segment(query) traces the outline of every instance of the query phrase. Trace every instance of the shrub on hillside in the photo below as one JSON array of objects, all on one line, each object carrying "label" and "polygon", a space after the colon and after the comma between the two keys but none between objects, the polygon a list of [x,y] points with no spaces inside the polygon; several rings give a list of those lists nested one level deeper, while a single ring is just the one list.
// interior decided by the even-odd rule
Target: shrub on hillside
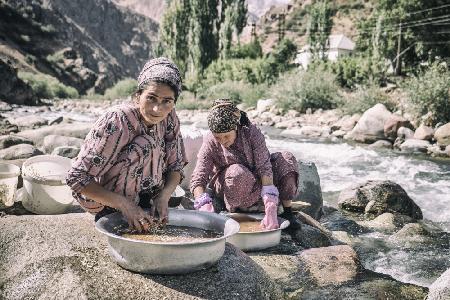
[{"label": "shrub on hillside", "polygon": [[344,99],[343,98],[341,108],[346,114],[362,113],[379,103],[384,104],[388,110],[393,111],[396,107],[396,103],[389,98],[378,86],[373,84],[369,84],[368,86],[364,86],[359,88],[356,92],[349,95]]},{"label": "shrub on hillside", "polygon": [[68,86],[64,85],[55,78],[51,76],[43,74],[36,74],[28,72],[21,72],[21,70],[18,74],[19,78],[23,80],[29,85],[30,85],[35,94],[40,98],[46,99],[61,98],[78,98],[79,96],[78,92],[75,88]]},{"label": "shrub on hillside", "polygon": [[137,81],[133,79],[128,78],[122,80],[118,82],[112,87],[106,90],[104,94],[105,98],[108,99],[114,99],[125,98],[131,95],[136,91],[137,87]]},{"label": "shrub on hillside", "polygon": [[308,109],[316,110],[319,109],[331,109],[336,107],[340,103],[339,88],[335,80],[336,80],[335,75],[328,71],[315,69],[307,72],[296,71],[287,73],[282,76],[277,83],[271,87],[271,97],[277,100],[277,105],[285,111],[292,109],[300,112],[304,112]]},{"label": "shrub on hillside", "polygon": [[267,90],[267,86],[263,84],[261,85],[254,85],[242,82],[230,81],[225,81],[225,82],[216,84],[205,89],[200,91],[198,95],[198,99],[209,100],[210,102],[215,99],[222,98],[229,98],[233,100],[237,103],[242,103],[248,107],[252,106],[256,106],[256,102],[260,99],[266,97]]},{"label": "shrub on hillside", "polygon": [[440,122],[446,123],[450,121],[450,72],[446,64],[433,63],[429,69],[415,77],[412,78],[406,82],[405,88],[409,95],[410,108],[417,119],[427,114],[427,118],[424,120],[427,125],[434,125]]}]

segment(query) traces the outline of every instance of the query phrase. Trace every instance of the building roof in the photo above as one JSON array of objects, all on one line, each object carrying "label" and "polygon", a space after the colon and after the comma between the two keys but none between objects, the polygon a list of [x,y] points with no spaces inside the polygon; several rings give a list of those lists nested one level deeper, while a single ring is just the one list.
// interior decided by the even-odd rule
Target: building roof
[{"label": "building roof", "polygon": [[338,34],[336,35],[330,35],[329,38],[329,49],[339,49],[354,50],[355,46],[355,44],[348,38],[344,35],[342,34]]}]

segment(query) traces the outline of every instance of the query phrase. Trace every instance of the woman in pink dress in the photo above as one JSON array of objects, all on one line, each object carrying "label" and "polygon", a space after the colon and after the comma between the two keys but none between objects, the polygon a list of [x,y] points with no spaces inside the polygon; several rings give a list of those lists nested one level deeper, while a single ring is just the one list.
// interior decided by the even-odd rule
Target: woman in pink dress
[{"label": "woman in pink dress", "polygon": [[[119,210],[128,221],[130,228],[140,231],[147,231],[154,221],[154,216],[158,213],[160,222],[166,222],[168,217],[168,200],[183,176],[182,170],[187,162],[180,130],[180,123],[175,111],[175,105],[181,90],[181,79],[178,67],[166,58],[156,58],[146,63],[138,78],[138,89],[132,96],[132,101],[113,107],[98,119],[86,138],[80,152],[68,174],[67,183],[72,188],[74,197],[85,210],[96,214],[96,220],[105,215]],[[143,208],[151,208],[149,214]]]},{"label": "woman in pink dress", "polygon": [[203,143],[198,155],[198,160],[191,179],[190,188],[195,198],[195,208],[204,211],[217,211],[221,209],[216,200],[223,202],[228,211],[233,212],[238,210],[247,211],[253,206],[260,204],[264,206],[265,216],[261,224],[263,228],[270,229],[278,228],[277,215],[277,210],[280,199],[284,209],[282,216],[291,222],[291,228],[299,228],[300,224],[292,213],[291,203],[297,192],[298,166],[295,158],[291,152],[278,152],[270,154],[266,146],[264,137],[260,130],[248,120],[246,113],[241,111],[228,99],[220,99],[215,101],[213,107],[208,116],[208,126],[211,132],[204,137]]}]

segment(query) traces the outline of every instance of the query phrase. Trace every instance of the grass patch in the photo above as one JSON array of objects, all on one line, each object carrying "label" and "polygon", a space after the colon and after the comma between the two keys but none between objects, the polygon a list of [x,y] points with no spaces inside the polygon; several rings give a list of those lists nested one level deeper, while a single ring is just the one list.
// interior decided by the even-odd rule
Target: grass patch
[{"label": "grass patch", "polygon": [[65,98],[79,98],[78,92],[75,88],[65,85],[52,76],[43,74],[37,74],[26,72],[19,71],[18,76],[29,85],[30,85],[35,94],[40,98],[44,99]]}]

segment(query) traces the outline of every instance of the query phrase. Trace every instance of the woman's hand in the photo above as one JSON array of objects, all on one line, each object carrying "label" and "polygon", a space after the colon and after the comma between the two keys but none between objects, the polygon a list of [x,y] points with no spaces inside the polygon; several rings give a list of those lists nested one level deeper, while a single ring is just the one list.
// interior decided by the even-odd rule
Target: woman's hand
[{"label": "woman's hand", "polygon": [[140,207],[132,201],[126,199],[122,199],[124,200],[120,202],[120,206],[118,208],[122,213],[128,222],[130,230],[135,230],[139,232],[145,232],[150,231],[151,227],[155,225],[152,216],[146,212]]},{"label": "woman's hand", "polygon": [[163,189],[153,200],[153,204],[151,210],[151,216],[155,216],[156,211],[157,212],[159,216],[159,220],[164,226],[168,221],[168,203],[171,196],[171,194],[166,195],[168,194]]}]

